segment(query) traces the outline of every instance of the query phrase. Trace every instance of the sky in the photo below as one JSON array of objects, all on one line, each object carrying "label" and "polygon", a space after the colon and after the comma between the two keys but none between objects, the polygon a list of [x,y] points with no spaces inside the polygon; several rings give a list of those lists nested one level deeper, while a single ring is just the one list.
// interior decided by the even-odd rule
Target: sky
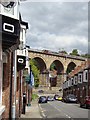
[{"label": "sky", "polygon": [[69,54],[73,49],[77,49],[79,53],[79,54],[83,54],[88,53],[88,2],[82,1],[84,2],[60,2],[56,1],[52,2],[41,2],[39,1],[37,2],[34,0],[36,2],[28,1],[30,0],[21,2],[20,7],[20,11],[22,16],[22,20],[26,22],[28,22],[29,28],[27,31],[26,36],[26,44],[30,46],[30,47],[34,49],[45,50],[49,50],[57,52],[61,50],[64,50],[68,52]]}]

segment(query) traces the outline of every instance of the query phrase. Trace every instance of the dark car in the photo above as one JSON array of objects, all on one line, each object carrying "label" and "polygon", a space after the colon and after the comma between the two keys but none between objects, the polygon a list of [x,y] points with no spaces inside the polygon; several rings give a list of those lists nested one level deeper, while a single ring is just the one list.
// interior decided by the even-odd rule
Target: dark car
[{"label": "dark car", "polygon": [[75,95],[74,94],[70,94],[68,95],[64,98],[64,102],[69,103],[77,103],[77,99]]},{"label": "dark car", "polygon": [[47,101],[54,101],[54,97],[52,96],[47,96]]},{"label": "dark car", "polygon": [[54,97],[55,100],[58,100],[59,95],[55,94]]},{"label": "dark car", "polygon": [[40,93],[44,93],[44,91],[42,90],[37,91]]},{"label": "dark car", "polygon": [[56,94],[55,93],[54,98],[55,100],[62,101],[62,97]]},{"label": "dark car", "polygon": [[85,98],[80,101],[80,107],[90,108],[90,96],[86,96]]},{"label": "dark car", "polygon": [[47,103],[47,97],[45,96],[40,96],[39,99],[38,103]]}]

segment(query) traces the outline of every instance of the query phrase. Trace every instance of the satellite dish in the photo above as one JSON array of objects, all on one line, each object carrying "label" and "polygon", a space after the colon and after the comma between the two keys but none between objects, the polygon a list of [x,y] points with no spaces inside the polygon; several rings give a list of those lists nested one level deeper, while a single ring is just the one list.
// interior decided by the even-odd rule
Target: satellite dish
[{"label": "satellite dish", "polygon": [[0,2],[3,6],[7,8],[11,8],[15,6],[16,4],[16,0],[11,1],[13,0],[6,0],[8,1],[4,0]]}]

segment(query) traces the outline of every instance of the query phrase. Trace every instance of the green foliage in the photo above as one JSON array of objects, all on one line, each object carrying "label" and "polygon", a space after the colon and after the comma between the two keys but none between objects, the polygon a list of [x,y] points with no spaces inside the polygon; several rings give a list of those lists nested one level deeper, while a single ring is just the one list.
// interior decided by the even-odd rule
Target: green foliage
[{"label": "green foliage", "polygon": [[72,55],[79,56],[78,51],[77,49],[73,49],[72,52],[72,53],[69,54]]},{"label": "green foliage", "polygon": [[59,53],[66,54],[68,53],[64,50],[63,51],[59,51]]},{"label": "green foliage", "polygon": [[55,68],[55,64],[53,62],[50,67],[50,70],[53,70]]},{"label": "green foliage", "polygon": [[84,54],[80,56],[87,58],[90,58],[90,54]]},{"label": "green foliage", "polygon": [[36,94],[32,94],[32,100],[36,100],[38,97],[38,95]]},{"label": "green foliage", "polygon": [[68,67],[66,73],[69,74],[72,70],[71,71]]},{"label": "green foliage", "polygon": [[33,75],[34,75],[35,85],[35,87],[38,87],[39,85],[39,76],[40,72],[37,66],[37,62],[33,59],[29,61],[31,62],[30,63]]}]

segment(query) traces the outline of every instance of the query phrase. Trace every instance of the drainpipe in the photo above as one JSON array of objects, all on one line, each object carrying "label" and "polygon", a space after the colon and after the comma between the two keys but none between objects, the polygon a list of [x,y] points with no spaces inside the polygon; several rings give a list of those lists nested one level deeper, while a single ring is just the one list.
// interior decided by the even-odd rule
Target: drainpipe
[{"label": "drainpipe", "polygon": [[14,78],[13,91],[13,99],[12,112],[12,118],[15,119],[16,115],[16,88],[17,74],[17,51],[15,50],[13,55],[14,57],[14,62],[13,60],[14,64],[14,69],[13,74]]},{"label": "drainpipe", "polygon": [[31,106],[30,99],[31,98],[30,94],[31,90],[30,91],[31,87],[30,89],[31,85],[30,87],[31,81],[31,64],[30,67],[30,79],[28,85],[28,105],[26,106]]},{"label": "drainpipe", "polygon": [[10,103],[9,108],[9,120],[12,120],[12,85],[13,79],[12,81],[13,69],[13,52],[11,52],[11,57],[10,55],[11,63],[11,69],[10,82],[10,98],[9,105]]},{"label": "drainpipe", "polygon": [[[2,76],[3,78],[2,74],[4,73],[2,73],[3,69],[3,64],[2,60],[3,62],[2,57],[2,33],[0,33],[0,105],[2,105]],[[0,17],[0,26],[2,23],[2,17]],[[0,115],[0,120],[2,118]]]},{"label": "drainpipe", "polygon": [[21,99],[21,81],[22,77],[21,74],[22,76],[21,72],[22,72],[20,69],[19,74],[19,88],[20,86],[19,91],[19,117],[20,119],[21,111],[21,102],[22,104]]}]

